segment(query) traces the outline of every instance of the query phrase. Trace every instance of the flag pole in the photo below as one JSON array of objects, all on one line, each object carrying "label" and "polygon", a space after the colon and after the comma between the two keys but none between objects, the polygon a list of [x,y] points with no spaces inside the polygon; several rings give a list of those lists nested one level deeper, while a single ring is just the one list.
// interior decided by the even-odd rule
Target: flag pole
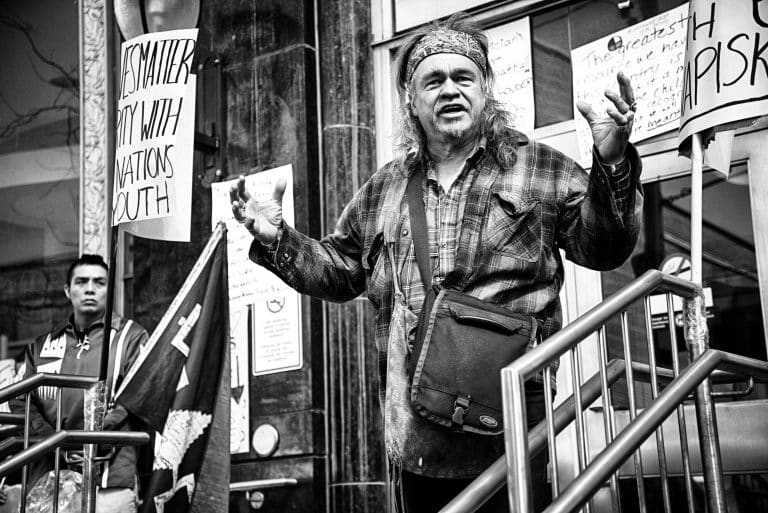
[{"label": "flag pole", "polygon": [[[115,284],[117,251],[119,234],[119,225],[111,227],[111,242],[110,246],[111,256],[109,260],[103,335],[100,356],[98,381],[88,389],[84,391],[84,418],[83,429],[90,431],[101,431],[107,408],[108,399],[108,388],[106,384],[108,368],[112,318]],[[98,446],[94,444],[84,444],[82,465],[83,471],[82,512],[87,513],[94,513],[96,501],[96,487],[98,480],[98,469],[95,461]]]},{"label": "flag pole", "polygon": [[104,321],[103,341],[101,351],[99,371],[99,381],[106,381],[108,372],[109,350],[110,342],[112,317],[114,305],[114,294],[116,277],[117,259],[117,254],[120,224],[111,227],[111,245],[110,243],[111,256],[109,260],[107,288],[106,295],[106,307]]}]

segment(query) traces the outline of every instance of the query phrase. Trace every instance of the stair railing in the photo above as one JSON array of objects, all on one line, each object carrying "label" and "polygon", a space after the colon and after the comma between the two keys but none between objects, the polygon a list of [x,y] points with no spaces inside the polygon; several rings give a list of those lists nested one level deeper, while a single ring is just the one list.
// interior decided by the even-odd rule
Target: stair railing
[{"label": "stair railing", "polygon": [[[92,446],[96,444],[111,445],[115,447],[130,445],[142,445],[149,442],[149,434],[144,432],[121,431],[115,432],[72,430],[62,430],[61,397],[62,388],[74,388],[88,390],[99,381],[97,377],[61,374],[39,373],[0,389],[0,404],[26,394],[23,436],[23,450],[17,454],[0,463],[0,479],[17,470],[22,469],[22,486],[20,498],[19,511],[25,513],[28,483],[28,465],[51,452],[55,453],[54,470],[54,480],[57,484],[53,491],[52,513],[58,513],[58,502],[61,448],[73,446]],[[29,425],[31,402],[31,391],[40,386],[54,386],[57,406],[57,415],[55,433],[30,446],[30,429]],[[95,479],[88,484],[84,478],[84,494],[95,494]],[[5,413],[4,421],[16,423],[19,415]],[[84,465],[93,463],[86,458],[83,462]]]},{"label": "stair railing", "polygon": [[[715,369],[727,369],[740,374],[749,373],[762,380],[768,380],[768,363],[712,349],[708,349],[705,353],[690,365],[660,394],[658,398],[619,434],[558,497],[545,511],[549,513],[562,513],[574,511],[583,506],[606,479],[616,471],[631,454],[637,450],[640,446],[688,396],[706,380]],[[703,464],[706,478],[708,460],[703,458]]]},{"label": "stair railing", "polygon": [[[487,469],[450,502],[440,510],[440,513],[473,513],[504,486],[507,474],[507,463],[504,455]],[[556,436],[575,420],[575,395],[571,394],[553,411],[551,428]],[[534,458],[546,448],[549,427],[546,418],[528,432],[528,439],[530,458]],[[596,373],[581,385],[581,405],[582,409],[587,407],[600,396],[603,377]],[[623,359],[612,359],[606,366],[605,378],[609,387],[613,384],[624,375],[625,363]],[[633,361],[632,366],[639,378],[645,381],[650,379],[650,367],[646,364]],[[673,377],[672,370],[659,369],[656,374],[664,381],[671,381]]]},{"label": "stair railing", "polygon": [[[639,451],[635,451],[652,432],[656,430],[663,503],[665,511],[671,510],[662,430],[657,429],[667,416],[677,407],[688,505],[692,508],[692,488],[682,403],[695,388],[695,403],[708,506],[712,513],[725,513],[724,487],[710,377],[717,368],[768,379],[768,363],[708,349],[708,337],[702,289],[696,284],[655,271],[649,271],[613,295],[502,370],[501,376],[504,406],[507,482],[511,512],[524,513],[531,512],[530,455],[529,437],[526,431],[525,382],[539,372],[545,374],[545,383],[549,382],[549,365],[570,350],[574,393],[574,417],[576,428],[579,475],[558,498],[559,486],[557,472],[552,472],[553,503],[546,512],[572,511],[583,506],[590,512],[589,499],[606,478],[610,478],[614,511],[620,511],[617,469],[633,451],[640,511],[646,512],[642,462]],[[579,373],[580,363],[576,345],[594,333],[598,335],[598,355],[607,448],[588,466],[583,419],[583,399]],[[630,424],[615,438],[606,361],[605,323],[616,314],[620,316],[628,394]],[[628,306],[641,299],[645,300],[647,336],[653,404],[638,417],[635,401],[634,378],[627,312]],[[648,295],[653,292],[666,293],[675,380],[659,395]],[[673,294],[684,299],[685,337],[693,363],[680,375],[674,324]],[[552,469],[556,470],[555,432],[553,427],[551,394],[545,394],[547,433]]]}]

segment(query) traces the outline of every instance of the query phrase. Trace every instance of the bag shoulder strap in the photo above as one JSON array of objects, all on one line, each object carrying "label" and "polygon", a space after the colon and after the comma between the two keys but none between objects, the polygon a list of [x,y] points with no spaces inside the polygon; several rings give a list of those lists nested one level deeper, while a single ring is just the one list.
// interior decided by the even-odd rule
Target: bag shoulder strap
[{"label": "bag shoulder strap", "polygon": [[409,212],[411,226],[412,238],[414,245],[415,255],[425,292],[431,288],[432,282],[432,277],[428,244],[428,234],[422,187],[423,178],[423,174],[422,170],[417,168],[412,172],[408,182],[406,193],[408,198]]},{"label": "bag shoulder strap", "polygon": [[114,363],[111,370],[111,379],[107,379],[112,383],[107,383],[110,387],[110,398],[114,400],[118,379],[122,375],[121,371],[122,359],[126,337],[133,323],[132,319],[128,319],[123,327],[119,336],[115,353]]}]

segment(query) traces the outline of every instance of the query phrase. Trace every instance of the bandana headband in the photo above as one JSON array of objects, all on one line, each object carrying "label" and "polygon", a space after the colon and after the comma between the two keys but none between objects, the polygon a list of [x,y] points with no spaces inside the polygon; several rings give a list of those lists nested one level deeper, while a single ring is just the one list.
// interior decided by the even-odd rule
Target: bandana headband
[{"label": "bandana headband", "polygon": [[487,59],[480,45],[476,39],[467,33],[458,31],[441,29],[429,33],[422,37],[411,52],[408,60],[407,71],[407,81],[410,81],[416,68],[426,57],[436,54],[446,53],[462,55],[473,61],[480,69],[485,77],[487,70]]}]

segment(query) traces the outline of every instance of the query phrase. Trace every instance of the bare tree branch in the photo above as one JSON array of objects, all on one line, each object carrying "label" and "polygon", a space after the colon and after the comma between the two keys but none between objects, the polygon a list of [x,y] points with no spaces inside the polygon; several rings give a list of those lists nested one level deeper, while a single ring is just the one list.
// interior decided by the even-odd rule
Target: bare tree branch
[{"label": "bare tree branch", "polygon": [[75,90],[78,89],[77,79],[72,76],[65,68],[51,58],[47,57],[40,51],[31,35],[32,30],[32,26],[28,23],[12,15],[0,15],[0,24],[4,24],[22,33],[27,40],[34,54],[44,63],[54,68],[69,81],[69,87]]},{"label": "bare tree branch", "polygon": [[[20,112],[12,106],[9,100],[0,91],[0,101],[14,114],[15,118],[4,126],[0,126],[0,138],[12,136],[19,130],[30,123],[43,114],[51,112],[67,111],[68,126],[70,131],[66,135],[67,144],[77,139],[76,134],[71,134],[72,126],[70,118],[77,115],[77,108],[66,103],[63,97],[66,91],[72,94],[75,99],[79,99],[79,88],[77,79],[74,75],[77,65],[69,71],[53,59],[53,55],[47,57],[38,47],[32,35],[33,29],[31,24],[13,15],[0,14],[0,25],[5,25],[21,33],[27,41],[35,57],[58,72],[60,80],[58,85],[53,83],[58,89],[51,105],[34,109],[24,113]],[[52,82],[45,78],[33,61],[30,57],[30,65],[35,77],[46,83]]]},{"label": "bare tree branch", "polygon": [[8,123],[0,132],[0,137],[8,137],[14,134],[17,130],[31,122],[39,116],[47,112],[66,111],[73,115],[77,113],[76,109],[70,106],[64,105],[51,105],[53,106],[42,107],[20,115],[15,119]]}]

